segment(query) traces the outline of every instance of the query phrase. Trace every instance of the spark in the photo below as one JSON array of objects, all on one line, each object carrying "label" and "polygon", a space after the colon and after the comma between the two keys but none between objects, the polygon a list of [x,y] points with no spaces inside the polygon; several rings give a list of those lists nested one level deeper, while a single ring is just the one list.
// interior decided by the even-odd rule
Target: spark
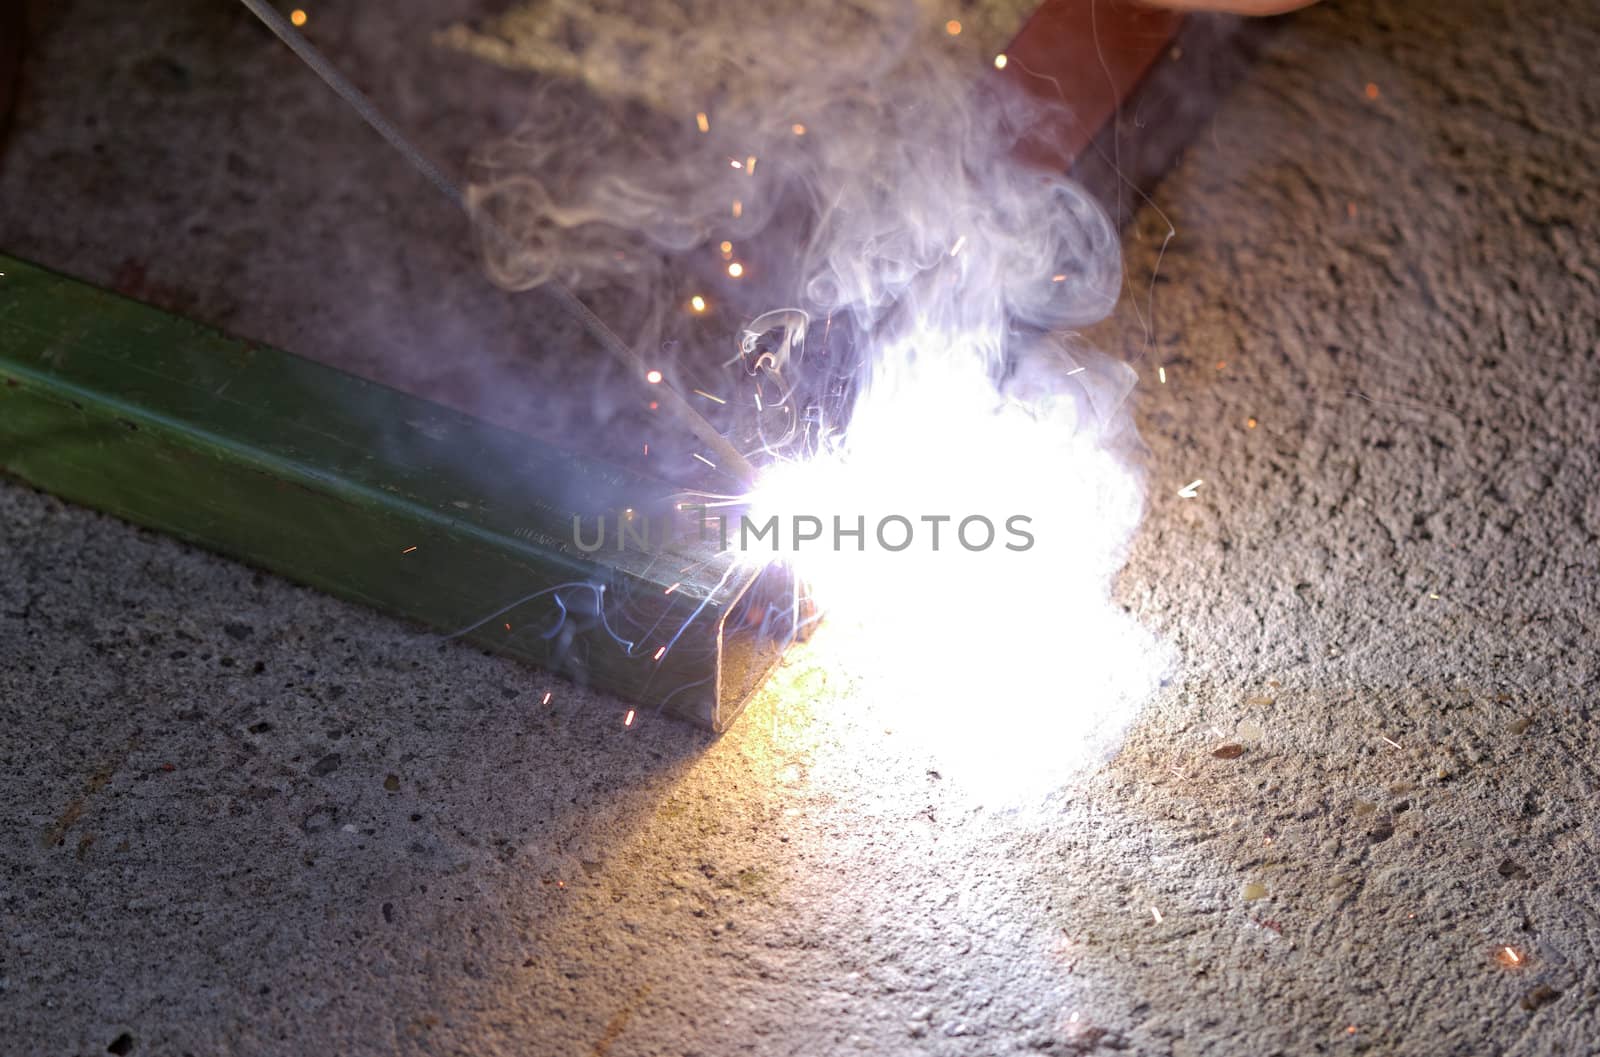
[{"label": "spark", "polygon": [[1523,960],[1522,955],[1511,946],[1503,946],[1499,955],[1499,960],[1504,964],[1512,966],[1519,965]]},{"label": "spark", "polygon": [[663,377],[662,372],[655,369],[650,369],[646,375],[646,382],[653,385],[662,383]]},{"label": "spark", "polygon": [[546,692],[543,696],[541,703],[543,705],[547,705],[551,702],[552,696],[552,692]]},{"label": "spark", "polygon": [[1149,908],[1156,924],[1160,924],[1164,921],[1164,916],[1158,908],[1153,905]]},{"label": "spark", "polygon": [[1063,273],[1052,276],[1052,283],[1060,283],[1065,281],[1066,277]]},{"label": "spark", "polygon": [[290,21],[296,27],[302,27],[307,24],[308,18],[307,13],[301,9],[293,9],[290,14]]},{"label": "spark", "polygon": [[1399,743],[1385,736],[1380,735],[1380,739],[1399,751],[1402,747]]},{"label": "spark", "polygon": [[664,590],[664,595],[670,595],[681,586],[681,582],[675,582]]},{"label": "spark", "polygon": [[1357,204],[1353,202],[1347,202],[1346,209],[1348,218],[1352,220],[1356,219],[1358,212]]},{"label": "spark", "polygon": [[751,155],[746,157],[745,164],[746,169],[752,176],[757,163],[757,156]]},{"label": "spark", "polygon": [[759,387],[753,390],[754,401],[758,411],[764,410]]},{"label": "spark", "polygon": [[954,257],[958,255],[964,247],[967,240],[967,236],[963,235],[958,238],[956,242],[949,251],[949,256]]},{"label": "spark", "polygon": [[1160,384],[1166,384],[1167,380],[1166,371],[1164,366],[1158,367],[1158,376]]},{"label": "spark", "polygon": [[736,279],[742,276],[744,269],[741,263],[736,261],[729,264],[727,270],[729,276]]},{"label": "spark", "polygon": [[504,625],[505,630],[510,631],[511,629],[511,624],[507,621]]},{"label": "spark", "polygon": [[709,133],[709,121],[706,112],[697,112],[696,117],[697,127],[701,133]]},{"label": "spark", "polygon": [[737,159],[730,159],[730,166],[735,169],[739,169],[743,167],[743,163]]},{"label": "spark", "polygon": [[418,549],[418,545],[413,545],[406,548],[401,552],[404,554],[408,554],[413,552]]},{"label": "spark", "polygon": [[733,217],[738,218],[742,216],[742,201],[735,199],[732,204],[732,213]]},{"label": "spark", "polygon": [[649,454],[649,444],[645,443],[643,446],[643,454],[648,457]]},{"label": "spark", "polygon": [[627,711],[624,721],[624,727],[631,727],[635,716],[635,710],[631,709]]},{"label": "spark", "polygon": [[1196,479],[1178,490],[1176,494],[1181,498],[1190,499],[1195,497],[1199,488],[1203,483],[1203,479]]},{"label": "spark", "polygon": [[1255,429],[1259,422],[1253,417],[1251,417],[1246,419],[1246,429]]},{"label": "spark", "polygon": [[658,409],[659,405],[658,401],[651,401],[648,406],[649,410],[654,411]]},{"label": "spark", "polygon": [[1086,367],[1078,366],[1066,372],[1067,376],[1071,376],[1086,371]]},{"label": "spark", "polygon": [[693,453],[693,457],[704,463],[709,467],[716,468],[714,463],[699,453]]},{"label": "spark", "polygon": [[724,405],[728,402],[725,399],[700,389],[693,389],[694,394]]},{"label": "spark", "polygon": [[656,651],[653,657],[654,661],[660,661],[668,648],[664,645]]},{"label": "spark", "polygon": [[1353,1025],[1348,1025],[1345,1032],[1349,1035],[1353,1035],[1357,1033],[1357,1026]]},{"label": "spark", "polygon": [[1371,101],[1376,101],[1380,96],[1380,91],[1378,85],[1374,82],[1368,82],[1365,86],[1364,93],[1367,99]]},{"label": "spark", "polygon": [[1006,68],[1008,61],[1006,54],[1002,53],[995,56],[994,61],[995,69],[1002,70]]},{"label": "spark", "polygon": [[732,255],[733,249],[733,245],[730,240],[721,242],[719,249],[725,258]]},{"label": "spark", "polygon": [[945,23],[945,30],[948,35],[953,36],[958,36],[962,30],[962,25],[959,20],[951,19]]},{"label": "spark", "polygon": [[703,313],[706,309],[707,303],[704,297],[700,295],[694,295],[690,300],[690,308],[696,313]]}]

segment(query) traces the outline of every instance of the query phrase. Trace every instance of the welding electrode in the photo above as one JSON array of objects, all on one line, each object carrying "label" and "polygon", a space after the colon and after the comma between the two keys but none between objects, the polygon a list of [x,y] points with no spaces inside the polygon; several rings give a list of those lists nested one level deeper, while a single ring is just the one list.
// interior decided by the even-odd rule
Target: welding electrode
[{"label": "welding electrode", "polygon": [[[443,195],[472,218],[464,193],[421,150],[414,145],[378,110],[371,100],[346,78],[266,0],[240,0],[243,4],[397,151]],[[717,455],[717,467],[747,487],[753,484],[757,473],[753,464],[671,386],[660,381],[651,387],[652,394]],[[614,332],[575,294],[559,282],[551,281],[543,285],[562,308],[575,318],[605,349],[641,380],[651,372],[641,357]],[[514,246],[515,238],[488,216],[474,217],[495,240]]]}]

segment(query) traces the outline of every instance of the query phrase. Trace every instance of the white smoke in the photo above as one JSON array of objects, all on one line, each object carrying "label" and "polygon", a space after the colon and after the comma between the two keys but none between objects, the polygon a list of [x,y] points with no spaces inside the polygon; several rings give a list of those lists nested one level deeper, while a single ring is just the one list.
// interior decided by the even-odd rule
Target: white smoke
[{"label": "white smoke", "polygon": [[[641,31],[618,13],[556,2],[532,9],[534,51],[576,58],[544,65],[583,78],[589,91],[547,87],[518,134],[484,151],[469,200],[515,239],[484,241],[487,267],[497,282],[517,290],[556,280],[587,291],[622,290],[651,307],[634,337],[641,342],[680,341],[684,361],[662,367],[699,378],[726,362],[716,387],[740,410],[734,436],[770,465],[753,500],[762,513],[827,517],[1028,516],[1037,545],[1022,553],[917,545],[905,552],[788,554],[838,622],[861,628],[852,664],[873,669],[874,693],[907,702],[905,729],[925,730],[938,750],[1003,765],[997,771],[1053,778],[1113,745],[1161,667],[1152,644],[1110,601],[1110,587],[1143,508],[1127,402],[1132,370],[1091,350],[1074,332],[1105,317],[1120,293],[1118,236],[1101,208],[1068,178],[1021,163],[1017,148],[1041,121],[1041,105],[992,75],[917,6],[880,0],[784,14],[719,3],[678,7]],[[703,316],[685,308],[695,295],[718,309]]]}]

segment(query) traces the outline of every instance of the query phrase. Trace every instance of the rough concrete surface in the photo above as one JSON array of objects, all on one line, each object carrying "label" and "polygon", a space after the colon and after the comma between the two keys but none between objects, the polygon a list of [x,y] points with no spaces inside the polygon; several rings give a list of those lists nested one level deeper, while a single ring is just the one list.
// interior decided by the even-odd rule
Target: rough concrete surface
[{"label": "rough concrete surface", "polygon": [[[0,485],[0,1043],[7,1053],[914,1054],[1578,1054],[1600,1049],[1595,598],[1600,588],[1600,191],[1599,13],[1560,2],[1373,3],[1329,3],[1290,18],[1129,231],[1129,292],[1097,341],[1140,362],[1139,419],[1151,452],[1151,504],[1118,596],[1182,658],[1110,763],[1023,808],[991,806],[891,731],[826,668],[826,641],[798,652],[730,734],[716,741],[666,720],[621,726],[621,705],[13,484]],[[412,304],[426,291],[493,332],[494,298],[467,288],[473,262],[455,222],[242,28],[209,26],[213,5],[83,2],[42,9],[13,140],[0,161],[0,247],[102,282],[134,283],[226,327],[303,351],[331,339],[357,368],[434,317],[346,319],[319,277],[359,273],[378,306]],[[376,70],[381,44],[420,51],[418,23],[329,12],[337,49]],[[335,203],[302,201],[287,143],[302,132],[321,145],[317,164],[349,176]],[[87,18],[119,61],[74,64],[61,41]],[[185,65],[237,36],[245,58],[219,83]],[[190,121],[239,157],[139,131]],[[442,364],[417,386],[467,392],[471,365]],[[392,68],[376,80],[420,116],[429,101]],[[983,702],[992,722],[1022,722],[1011,702]],[[472,139],[458,111],[428,133]],[[268,103],[264,130],[242,122],[246,100]]]}]

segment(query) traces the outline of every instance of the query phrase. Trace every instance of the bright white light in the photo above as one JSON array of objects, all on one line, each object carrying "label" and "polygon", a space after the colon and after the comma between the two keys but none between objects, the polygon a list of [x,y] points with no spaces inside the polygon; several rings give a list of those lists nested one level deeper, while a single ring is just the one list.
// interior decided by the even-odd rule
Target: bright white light
[{"label": "bright white light", "polygon": [[[1096,358],[1088,375],[1063,352],[1010,392],[999,392],[985,371],[987,357],[956,347],[980,338],[922,332],[897,349],[885,350],[843,441],[806,462],[779,463],[762,475],[751,514],[759,523],[776,513],[784,530],[784,551],[827,612],[830,659],[850,672],[897,732],[932,751],[949,775],[989,795],[1046,789],[1113,747],[1167,663],[1152,638],[1110,600],[1110,587],[1142,512],[1142,489],[1138,475],[1113,442],[1126,367]],[[993,544],[975,550],[963,545],[958,522],[967,517],[984,517],[996,528]],[[911,545],[886,552],[875,529],[896,515],[912,522]],[[822,519],[823,537],[789,552],[789,526],[797,513]],[[834,517],[848,530],[865,521],[865,540],[834,536]],[[884,533],[889,547],[899,547],[907,529],[893,520]],[[975,523],[965,542],[978,548],[988,534]]]}]

